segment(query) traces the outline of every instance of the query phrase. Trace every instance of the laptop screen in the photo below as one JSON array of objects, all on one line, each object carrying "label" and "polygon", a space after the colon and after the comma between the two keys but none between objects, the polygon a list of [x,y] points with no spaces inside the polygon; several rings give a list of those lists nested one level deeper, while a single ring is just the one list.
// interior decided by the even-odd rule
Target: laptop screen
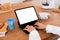
[{"label": "laptop screen", "polygon": [[37,20],[38,20],[38,18],[35,10],[34,7],[29,7],[25,8],[19,9],[15,11],[19,21],[20,25],[30,22]]}]

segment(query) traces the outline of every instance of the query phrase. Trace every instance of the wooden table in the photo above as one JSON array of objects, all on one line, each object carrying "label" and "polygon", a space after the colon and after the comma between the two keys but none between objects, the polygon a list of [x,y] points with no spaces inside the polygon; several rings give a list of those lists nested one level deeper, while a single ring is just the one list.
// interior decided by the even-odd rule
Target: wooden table
[{"label": "wooden table", "polygon": [[[16,9],[25,7],[29,6],[33,6],[31,5],[35,6],[35,8],[37,12],[38,13],[44,11],[50,12],[51,14],[51,15],[48,20],[40,20],[39,22],[43,23],[44,24],[50,24],[60,26],[60,13],[56,13],[51,11],[53,10],[48,10],[42,9],[40,4],[37,2],[30,2],[32,1],[28,2],[21,3],[13,4],[12,6],[13,10],[9,12],[3,13],[0,14],[0,22],[4,22],[9,18],[16,18],[16,17],[14,11]],[[6,37],[0,38],[0,40],[28,40],[29,38],[28,34],[25,34],[19,27],[17,21],[18,23],[17,19],[16,19],[15,28],[13,31],[8,30],[7,35],[6,33]],[[48,38],[51,38],[56,36],[52,34],[47,34],[45,31],[41,30],[39,30],[39,33],[42,39],[43,40],[52,40]]]}]

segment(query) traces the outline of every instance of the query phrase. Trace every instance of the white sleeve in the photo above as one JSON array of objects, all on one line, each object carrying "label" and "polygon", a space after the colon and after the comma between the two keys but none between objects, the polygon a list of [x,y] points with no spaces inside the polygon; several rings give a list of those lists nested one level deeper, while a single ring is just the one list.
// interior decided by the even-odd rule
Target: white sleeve
[{"label": "white sleeve", "polygon": [[47,33],[52,33],[60,36],[60,27],[51,25],[47,25],[46,30]]},{"label": "white sleeve", "polygon": [[29,36],[29,40],[41,40],[40,36],[37,30],[34,30],[30,32]]},{"label": "white sleeve", "polygon": [[56,39],[59,40],[60,40],[60,38]]}]

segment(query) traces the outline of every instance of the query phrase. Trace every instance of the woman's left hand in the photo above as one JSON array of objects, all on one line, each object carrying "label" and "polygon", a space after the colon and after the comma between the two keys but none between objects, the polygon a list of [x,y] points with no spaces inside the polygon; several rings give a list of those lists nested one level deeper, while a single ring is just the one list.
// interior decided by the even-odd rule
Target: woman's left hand
[{"label": "woman's left hand", "polygon": [[32,26],[27,25],[26,28],[22,29],[25,30],[27,30],[29,32],[33,31],[35,28]]}]

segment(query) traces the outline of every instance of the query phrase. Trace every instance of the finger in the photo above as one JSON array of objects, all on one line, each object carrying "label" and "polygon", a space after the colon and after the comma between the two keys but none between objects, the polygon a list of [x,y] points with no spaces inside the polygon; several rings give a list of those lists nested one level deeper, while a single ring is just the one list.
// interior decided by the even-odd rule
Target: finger
[{"label": "finger", "polygon": [[40,27],[36,27],[34,28],[38,28]]},{"label": "finger", "polygon": [[39,23],[37,22],[33,25],[37,25]]},{"label": "finger", "polygon": [[32,25],[36,28],[38,28],[40,26],[34,25]]},{"label": "finger", "polygon": [[34,28],[38,28],[40,27],[36,27]]},{"label": "finger", "polygon": [[34,24],[34,26],[36,25],[38,24]]},{"label": "finger", "polygon": [[25,27],[23,30],[27,30]]},{"label": "finger", "polygon": [[25,27],[28,28],[30,26],[28,25]]},{"label": "finger", "polygon": [[28,29],[29,25],[28,25],[22,30],[24,30]]},{"label": "finger", "polygon": [[38,27],[38,24],[35,24],[33,25]]},{"label": "finger", "polygon": [[39,27],[37,25],[33,25],[33,27]]},{"label": "finger", "polygon": [[35,28],[38,28],[40,26],[35,26]]}]

